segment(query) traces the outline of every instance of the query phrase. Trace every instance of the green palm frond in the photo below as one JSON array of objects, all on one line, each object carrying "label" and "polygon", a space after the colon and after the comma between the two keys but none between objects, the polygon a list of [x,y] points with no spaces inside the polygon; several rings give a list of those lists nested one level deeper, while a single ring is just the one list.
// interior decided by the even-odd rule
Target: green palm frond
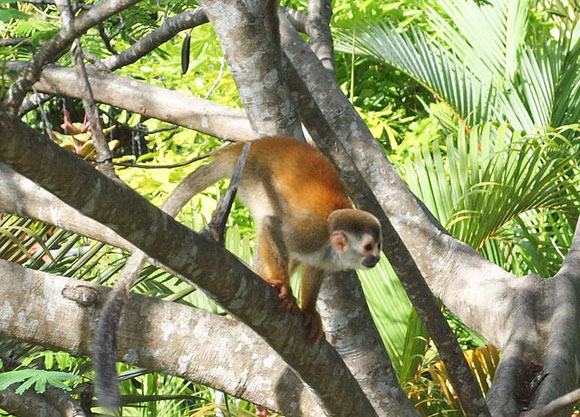
[{"label": "green palm frond", "polygon": [[[505,126],[496,128],[490,124],[472,129],[470,136],[462,129],[458,130],[458,134],[449,136],[444,143],[436,142],[426,145],[405,162],[400,169],[411,190],[420,198],[448,230],[455,236],[481,251],[491,260],[501,265],[509,264],[527,272],[531,270],[543,275],[561,262],[558,251],[565,252],[570,239],[565,237],[578,214],[580,199],[578,191],[578,164],[579,154],[560,132],[553,130],[536,134],[523,135],[519,132],[513,132]],[[545,265],[525,266],[526,262],[534,262],[535,256],[531,251],[542,247],[550,252]],[[568,130],[578,135],[577,129]],[[514,245],[518,247],[515,253],[512,249]],[[539,247],[536,242],[545,242]],[[516,252],[519,258],[513,259]],[[528,228],[526,233],[524,223]]]},{"label": "green palm frond", "polygon": [[481,80],[490,81],[499,75],[501,79],[512,80],[518,66],[518,53],[523,43],[527,29],[529,6],[529,0],[514,0],[495,1],[479,6],[471,0],[443,0],[439,3],[452,22],[450,22],[437,14],[432,8],[429,12],[435,31],[440,34],[444,43],[457,53],[474,74],[478,76]]},{"label": "green palm frond", "polygon": [[446,47],[439,44],[417,29],[411,29],[411,34],[400,32],[388,24],[382,23],[370,23],[367,27],[358,26],[354,29],[356,36],[347,31],[337,31],[336,40],[338,49],[347,52],[353,52],[395,66],[428,89],[437,99],[449,105],[460,121],[466,121],[470,124],[477,124],[489,119],[496,103],[495,92],[489,83],[485,85],[453,54],[449,53]]},{"label": "green palm frond", "polygon": [[501,228],[499,232],[495,235],[493,240],[486,242],[483,249],[487,250],[492,246],[503,248],[502,258],[508,261],[510,270],[517,274],[522,275],[533,273],[543,277],[553,276],[559,270],[565,255],[565,249],[570,247],[572,237],[574,233],[573,225],[567,217],[556,210],[543,209],[541,210],[533,210],[516,217]]},{"label": "green palm frond", "polygon": [[451,233],[478,249],[488,240],[492,238],[507,222],[522,214],[531,210],[552,209],[568,213],[576,212],[578,199],[576,188],[576,181],[570,180],[570,173],[574,171],[578,155],[574,153],[558,158],[546,158],[548,152],[555,148],[562,153],[562,149],[556,145],[551,137],[534,138],[529,135],[522,142],[513,144],[507,149],[498,151],[476,176],[471,175],[469,179],[470,185],[468,191],[456,205],[454,214],[448,220],[447,226]]},{"label": "green palm frond", "polygon": [[386,24],[374,23],[353,26],[351,30],[344,29],[336,31],[337,49],[349,53],[356,53],[396,67],[427,88],[437,100],[447,104],[458,119],[469,127],[491,121],[498,123],[510,123],[514,129],[530,132],[545,126],[558,127],[577,122],[580,118],[580,23],[570,26],[554,20],[549,23],[555,27],[554,31],[533,36],[529,34],[530,0],[498,0],[481,6],[470,0],[443,0],[439,3],[445,16],[429,8],[430,24],[435,35],[431,36],[412,26],[406,34]]}]

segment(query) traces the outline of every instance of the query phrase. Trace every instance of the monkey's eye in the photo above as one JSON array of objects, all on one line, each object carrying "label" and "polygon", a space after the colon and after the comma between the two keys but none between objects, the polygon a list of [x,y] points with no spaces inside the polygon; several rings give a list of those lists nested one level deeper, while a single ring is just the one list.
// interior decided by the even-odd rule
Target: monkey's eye
[{"label": "monkey's eye", "polygon": [[364,250],[368,252],[372,251],[373,247],[374,246],[370,243],[369,243],[364,246]]}]

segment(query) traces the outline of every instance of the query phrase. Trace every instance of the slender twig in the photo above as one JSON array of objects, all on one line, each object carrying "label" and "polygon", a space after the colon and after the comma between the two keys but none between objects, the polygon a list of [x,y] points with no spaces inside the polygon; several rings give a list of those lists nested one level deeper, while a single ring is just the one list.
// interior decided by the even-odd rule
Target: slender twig
[{"label": "slender twig", "polygon": [[3,47],[21,45],[25,44],[28,45],[32,45],[32,41],[27,38],[21,37],[17,37],[19,38],[14,38],[0,39],[0,47]]},{"label": "slender twig", "polygon": [[[108,176],[114,179],[118,179],[112,165],[108,162],[112,157],[106,138],[103,132],[100,118],[99,111],[96,105],[86,69],[83,59],[82,48],[78,38],[73,41],[70,52],[75,65],[78,80],[83,92],[81,97],[92,135],[92,139],[95,147],[98,161],[105,161],[103,162],[97,162],[97,167],[103,171]],[[56,4],[61,14],[63,23],[63,28],[69,32],[74,23],[72,8],[69,0],[56,0]]]},{"label": "slender twig", "polygon": [[[213,155],[225,146],[228,145],[223,145],[218,148],[203,155],[198,156],[186,161],[181,162],[172,164],[166,164],[154,165],[142,164],[126,162],[121,162],[109,161],[112,165],[117,166],[134,168],[151,169],[163,169],[174,168],[188,165],[197,161],[205,159]],[[87,161],[97,163],[104,162],[102,161],[98,161],[93,158],[86,158]]]},{"label": "slender twig", "polygon": [[555,414],[563,408],[568,407],[579,402],[580,402],[580,389],[576,389],[552,401],[540,409],[538,410],[534,410],[524,413],[525,417],[547,417]]},{"label": "slender twig", "polygon": [[224,73],[225,63],[225,57],[226,56],[222,57],[219,74],[214,83],[208,92],[205,98],[206,99],[208,99],[217,87],[222,78]]},{"label": "slender twig", "polygon": [[42,99],[40,95],[37,91],[33,89],[34,93],[34,97],[36,97],[36,102],[38,103],[38,107],[40,111],[42,120],[44,126],[44,130],[52,141],[55,141],[54,133],[53,133],[51,124],[47,116],[43,106],[44,101]]},{"label": "slender twig", "polygon": [[54,97],[48,94],[40,93],[33,88],[34,94],[26,98],[23,102],[19,110],[18,117],[22,117],[31,110],[35,109]]},{"label": "slender twig", "polygon": [[102,22],[97,25],[99,34],[107,50],[113,54],[113,55],[117,55],[118,51],[112,46],[110,41],[112,37],[108,36],[104,27],[103,23]]}]

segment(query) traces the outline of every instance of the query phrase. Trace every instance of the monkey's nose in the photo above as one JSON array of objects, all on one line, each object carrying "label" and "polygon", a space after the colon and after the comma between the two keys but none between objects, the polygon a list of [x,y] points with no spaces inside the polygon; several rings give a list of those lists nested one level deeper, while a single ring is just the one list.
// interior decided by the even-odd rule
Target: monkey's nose
[{"label": "monkey's nose", "polygon": [[368,255],[370,256],[365,257],[363,261],[362,260],[362,265],[368,268],[372,268],[373,267],[377,264],[380,259],[380,257],[378,256]]}]

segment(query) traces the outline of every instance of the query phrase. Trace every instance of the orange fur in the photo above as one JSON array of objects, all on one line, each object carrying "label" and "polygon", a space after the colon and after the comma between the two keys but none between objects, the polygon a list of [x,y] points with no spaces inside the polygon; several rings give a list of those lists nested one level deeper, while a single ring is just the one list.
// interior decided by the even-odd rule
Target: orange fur
[{"label": "orange fur", "polygon": [[[257,224],[258,244],[254,256],[254,270],[267,282],[276,288],[280,311],[295,311],[297,307],[289,285],[289,271],[299,264],[303,265],[303,279],[302,308],[305,313],[304,325],[309,328],[308,339],[315,342],[322,334],[321,321],[316,309],[316,300],[324,275],[329,272],[343,269],[375,266],[380,248],[380,225],[377,219],[368,213],[352,209],[345,187],[333,165],[319,150],[289,137],[267,137],[252,142],[239,185],[239,196],[243,203],[248,206]],[[230,146],[219,152],[211,163],[200,168],[191,179],[193,189],[199,191],[222,178],[230,176],[243,147],[242,142]]]},{"label": "orange fur", "polygon": [[[301,209],[325,218],[334,210],[351,207],[346,190],[335,168],[321,152],[309,145],[288,137],[267,137],[253,142],[248,159],[248,165],[259,166],[272,172],[282,195],[289,202],[290,210],[297,210]],[[241,144],[235,146],[241,149]]]}]

